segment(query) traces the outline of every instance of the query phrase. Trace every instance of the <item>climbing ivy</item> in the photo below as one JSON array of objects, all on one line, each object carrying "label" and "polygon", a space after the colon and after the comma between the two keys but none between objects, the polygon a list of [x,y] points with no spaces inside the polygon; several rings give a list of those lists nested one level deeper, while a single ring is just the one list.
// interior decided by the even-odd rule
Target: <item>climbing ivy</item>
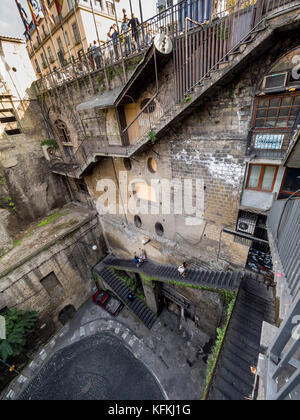
[{"label": "climbing ivy", "polygon": [[155,144],[157,140],[157,136],[155,132],[152,130],[148,132],[148,136],[149,140],[153,143],[151,144]]},{"label": "climbing ivy", "polygon": [[233,292],[229,293],[224,291],[226,310],[226,319],[224,324],[221,328],[217,328],[217,336],[215,344],[207,363],[206,380],[206,388],[204,392],[203,399],[205,399],[207,395],[210,384],[212,380],[215,369],[220,353],[231,317],[236,301],[237,293]]}]

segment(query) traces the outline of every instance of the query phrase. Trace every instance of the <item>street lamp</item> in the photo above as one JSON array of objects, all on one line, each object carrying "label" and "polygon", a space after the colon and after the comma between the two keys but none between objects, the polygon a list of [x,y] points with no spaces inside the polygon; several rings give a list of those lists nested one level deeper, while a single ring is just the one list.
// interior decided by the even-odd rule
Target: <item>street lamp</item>
[{"label": "street lamp", "polygon": [[77,242],[83,245],[84,245],[90,249],[94,251],[97,251],[98,248],[97,245],[90,245],[84,242],[81,242],[79,241]]}]

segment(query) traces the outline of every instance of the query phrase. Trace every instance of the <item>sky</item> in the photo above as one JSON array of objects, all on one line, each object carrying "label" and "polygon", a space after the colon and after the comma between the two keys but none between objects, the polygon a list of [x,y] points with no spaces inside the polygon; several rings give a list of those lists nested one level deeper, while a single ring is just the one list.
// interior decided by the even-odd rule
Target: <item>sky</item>
[{"label": "sky", "polygon": [[[0,0],[0,35],[8,36],[12,37],[23,38],[24,28],[23,24],[16,6],[15,0]],[[142,0],[142,5],[143,9],[144,19],[146,19],[156,14],[156,6],[157,0]],[[133,8],[136,12],[135,14],[139,17],[138,0],[132,0]],[[28,15],[28,20],[30,15],[28,11],[27,0],[19,0]],[[120,0],[122,5],[124,2],[124,8],[129,10],[129,0]]]}]

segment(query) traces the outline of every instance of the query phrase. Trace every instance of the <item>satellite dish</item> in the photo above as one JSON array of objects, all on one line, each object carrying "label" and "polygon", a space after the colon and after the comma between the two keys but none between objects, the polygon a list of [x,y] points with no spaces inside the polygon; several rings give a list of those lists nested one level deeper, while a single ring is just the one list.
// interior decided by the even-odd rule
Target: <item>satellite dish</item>
[{"label": "satellite dish", "polygon": [[165,34],[161,33],[161,34],[156,35],[154,39],[154,44],[157,50],[161,53],[166,55],[171,53],[173,48],[172,39],[171,41],[170,37]]}]

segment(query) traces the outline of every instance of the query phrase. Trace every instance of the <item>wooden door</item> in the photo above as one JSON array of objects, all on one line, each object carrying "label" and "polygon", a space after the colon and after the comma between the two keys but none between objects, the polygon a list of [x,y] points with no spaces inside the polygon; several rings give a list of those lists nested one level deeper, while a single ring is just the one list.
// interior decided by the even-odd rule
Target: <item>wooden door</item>
[{"label": "wooden door", "polygon": [[[140,133],[138,120],[137,120],[129,127],[128,132],[129,145],[130,144],[135,144],[138,140],[140,137]],[[127,126],[136,118],[137,114],[137,105],[136,103],[133,103],[125,105],[125,114]]]}]

